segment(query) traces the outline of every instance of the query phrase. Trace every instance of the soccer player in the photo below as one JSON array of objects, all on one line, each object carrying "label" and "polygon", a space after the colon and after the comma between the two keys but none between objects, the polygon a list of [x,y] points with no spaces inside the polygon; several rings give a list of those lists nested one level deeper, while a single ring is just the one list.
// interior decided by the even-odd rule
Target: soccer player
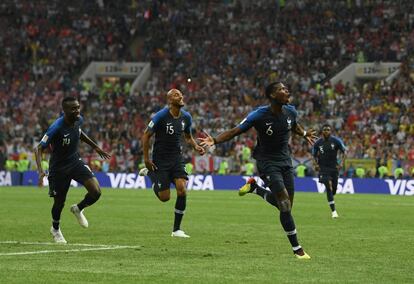
[{"label": "soccer player", "polygon": [[[153,184],[153,188],[155,194],[160,201],[165,202],[170,199],[170,184],[174,182],[177,193],[175,208],[175,215],[173,229],[171,236],[176,237],[188,238],[190,236],[180,229],[182,220],[186,207],[186,183],[188,179],[185,169],[185,164],[181,148],[181,137],[184,132],[185,141],[189,144],[202,156],[205,152],[204,148],[198,145],[194,139],[191,132],[192,118],[190,114],[182,109],[184,102],[182,92],[176,89],[170,89],[167,94],[168,105],[154,115],[144,132],[142,139],[144,160],[146,168],[140,170],[140,175],[148,174]],[[155,133],[155,138],[153,147],[152,160],[149,158],[150,139]]]},{"label": "soccer player", "polygon": [[[339,170],[345,163],[345,152],[346,148],[343,142],[338,138],[331,135],[331,125],[325,124],[322,128],[322,137],[316,141],[312,149],[312,154],[314,158],[314,167],[316,171],[319,171],[319,182],[324,184],[326,188],[326,192],[328,203],[331,209],[332,218],[338,218],[339,216],[335,208],[334,196],[337,190]],[[338,161],[338,152],[340,152],[340,157]]]},{"label": "soccer player", "polygon": [[314,130],[304,131],[303,127],[298,124],[297,119],[297,113],[295,107],[289,105],[290,98],[290,94],[286,86],[280,82],[276,82],[269,84],[266,88],[265,93],[270,102],[270,105],[262,106],[248,114],[248,116],[237,126],[220,134],[214,138],[208,135],[206,138],[201,138],[200,146],[212,146],[229,140],[254,127],[258,133],[256,146],[253,152],[253,156],[256,161],[258,173],[270,190],[258,185],[253,178],[250,178],[244,186],[240,188],[239,195],[242,196],[248,193],[254,193],[260,196],[269,203],[279,209],[280,213],[280,222],[286,233],[292,247],[294,255],[299,259],[310,259],[310,257],[302,248],[299,244],[295,224],[291,212],[294,194],[294,175],[289,145],[288,144],[292,131],[302,136],[311,144],[313,143],[316,138]]},{"label": "soccer player", "polygon": [[49,172],[48,176],[49,186],[49,196],[55,198],[51,212],[52,216],[52,226],[50,231],[56,243],[67,243],[60,229],[60,218],[65,202],[72,178],[83,185],[87,188],[87,193],[82,201],[71,206],[70,210],[75,216],[82,227],[88,227],[88,222],[83,213],[84,208],[93,204],[100,198],[101,194],[99,183],[90,169],[81,159],[78,149],[79,141],[85,142],[93,148],[102,158],[106,159],[110,158],[110,154],[104,151],[82,131],[81,126],[83,122],[83,118],[80,114],[80,105],[77,99],[73,97],[65,97],[62,101],[63,114],[50,126],[38,145],[35,149],[35,153],[39,179],[39,186],[43,186],[43,179],[46,175],[41,165],[42,156],[44,151],[49,148],[51,152]]}]

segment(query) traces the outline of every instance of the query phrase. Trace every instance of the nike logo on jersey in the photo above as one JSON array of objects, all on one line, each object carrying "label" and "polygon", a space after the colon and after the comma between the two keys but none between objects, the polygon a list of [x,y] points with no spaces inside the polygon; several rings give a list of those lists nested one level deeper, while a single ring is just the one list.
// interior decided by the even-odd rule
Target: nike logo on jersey
[{"label": "nike logo on jersey", "polygon": [[166,125],[171,125],[173,123],[169,122],[171,123],[166,123]]},{"label": "nike logo on jersey", "polygon": [[70,135],[70,133],[66,134],[62,135],[65,137],[66,137]]},{"label": "nike logo on jersey", "polygon": [[274,123],[272,122],[266,122],[266,125],[272,125]]}]

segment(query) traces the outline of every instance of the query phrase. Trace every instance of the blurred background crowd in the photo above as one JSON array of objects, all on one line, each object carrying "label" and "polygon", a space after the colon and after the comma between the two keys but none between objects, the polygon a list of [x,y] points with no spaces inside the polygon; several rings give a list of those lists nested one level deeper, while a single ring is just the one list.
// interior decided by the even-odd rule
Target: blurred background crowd
[{"label": "blurred background crowd", "polygon": [[[264,88],[269,82],[282,81],[289,87],[302,124],[319,130],[324,123],[332,125],[334,135],[340,137],[347,147],[347,166],[342,171],[344,175],[365,177],[414,176],[414,6],[408,1],[351,0],[337,1],[307,0],[232,0],[198,1],[194,0],[112,1],[51,0],[47,1],[2,0],[0,9],[0,170],[26,170],[35,168],[32,151],[50,124],[59,116],[61,99],[66,95],[78,96],[85,121],[83,130],[114,156],[107,162],[100,161],[88,147],[81,146],[81,154],[95,170],[135,172],[142,166],[141,136],[151,116],[166,105],[166,91],[173,87],[179,88],[184,94],[187,109],[193,116],[193,136],[200,137],[205,132],[215,135],[238,124],[249,112],[259,105],[267,103],[263,96]],[[106,80],[95,86],[78,78],[92,60],[123,62],[130,61],[151,62],[152,76],[142,91],[130,92],[131,81]],[[220,146],[209,154],[214,162],[214,171],[220,173],[251,174],[251,152],[255,144],[255,131],[250,132]],[[352,62],[401,62],[400,75],[393,81],[361,81],[354,84],[330,84],[328,80]],[[291,147],[298,175],[314,175],[311,165],[310,147],[301,138],[293,137]],[[187,162],[194,163],[194,152],[184,149]],[[357,165],[361,159],[372,161],[365,166]],[[200,172],[212,172],[207,167]]]}]

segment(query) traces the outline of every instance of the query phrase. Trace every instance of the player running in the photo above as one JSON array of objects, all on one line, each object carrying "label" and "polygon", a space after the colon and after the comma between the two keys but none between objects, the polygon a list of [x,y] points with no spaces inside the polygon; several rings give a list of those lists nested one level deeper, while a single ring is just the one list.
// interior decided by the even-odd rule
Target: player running
[{"label": "player running", "polygon": [[[165,202],[170,199],[170,185],[174,182],[177,193],[175,208],[175,215],[173,229],[171,236],[176,237],[188,238],[190,236],[180,229],[182,220],[186,207],[186,183],[188,179],[185,169],[185,164],[181,148],[181,137],[184,132],[185,141],[195,149],[201,156],[205,153],[205,149],[198,145],[194,139],[191,132],[192,118],[190,114],[182,109],[184,102],[182,93],[176,89],[170,89],[167,94],[168,106],[156,113],[149,123],[142,138],[144,160],[146,168],[140,170],[140,175],[144,175],[148,174],[153,184],[152,188],[157,197],[160,201]],[[155,138],[153,147],[152,160],[149,158],[150,139],[155,133]]]},{"label": "player running", "polygon": [[280,212],[280,222],[286,233],[292,247],[294,255],[299,259],[310,259],[310,256],[303,250],[298,241],[296,228],[291,211],[294,194],[294,177],[290,151],[288,143],[291,135],[292,130],[296,133],[304,137],[308,142],[312,144],[316,138],[314,130],[304,131],[297,121],[297,113],[295,107],[288,105],[291,96],[287,88],[283,83],[275,82],[267,86],[265,91],[266,97],[270,100],[270,105],[260,107],[256,110],[252,111],[239,125],[222,133],[214,138],[208,135],[206,138],[201,138],[200,146],[212,146],[229,140],[253,127],[257,130],[257,143],[252,156],[256,159],[258,171],[265,184],[270,190],[258,185],[253,178],[250,178],[244,186],[240,188],[239,195],[243,196],[247,193],[254,193],[259,195],[272,205],[278,208]]},{"label": "player running", "polygon": [[110,158],[110,154],[104,151],[81,130],[81,126],[83,122],[83,118],[80,114],[80,105],[77,99],[73,97],[67,97],[62,100],[63,115],[52,124],[50,126],[38,145],[35,149],[36,162],[38,170],[39,180],[39,186],[43,186],[43,179],[46,175],[41,166],[41,161],[44,151],[50,148],[51,152],[49,172],[48,176],[49,186],[49,195],[55,199],[51,210],[52,218],[52,226],[50,231],[56,243],[67,243],[60,229],[60,219],[70,185],[72,179],[84,185],[88,192],[82,201],[71,206],[70,210],[76,217],[80,225],[86,229],[88,226],[88,222],[83,213],[84,208],[92,205],[100,198],[101,194],[99,183],[90,169],[82,160],[78,151],[79,141],[85,142],[93,148],[102,158],[106,159]]},{"label": "player running", "polygon": [[[327,199],[331,210],[332,218],[338,218],[339,216],[335,208],[334,194],[336,194],[338,182],[339,170],[345,163],[345,155],[346,147],[340,139],[331,135],[331,129],[330,125],[326,124],[322,126],[322,138],[317,140],[312,149],[312,154],[314,158],[314,167],[316,171],[319,171],[319,182],[325,184]],[[338,161],[338,151],[341,154]]]}]

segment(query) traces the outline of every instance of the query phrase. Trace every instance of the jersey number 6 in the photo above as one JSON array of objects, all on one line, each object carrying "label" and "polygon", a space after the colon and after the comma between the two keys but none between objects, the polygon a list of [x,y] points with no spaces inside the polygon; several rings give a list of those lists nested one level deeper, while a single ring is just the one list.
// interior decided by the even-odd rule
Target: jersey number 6
[{"label": "jersey number 6", "polygon": [[271,136],[273,133],[273,131],[271,127],[273,127],[271,125],[267,128],[266,133],[267,135]]}]

